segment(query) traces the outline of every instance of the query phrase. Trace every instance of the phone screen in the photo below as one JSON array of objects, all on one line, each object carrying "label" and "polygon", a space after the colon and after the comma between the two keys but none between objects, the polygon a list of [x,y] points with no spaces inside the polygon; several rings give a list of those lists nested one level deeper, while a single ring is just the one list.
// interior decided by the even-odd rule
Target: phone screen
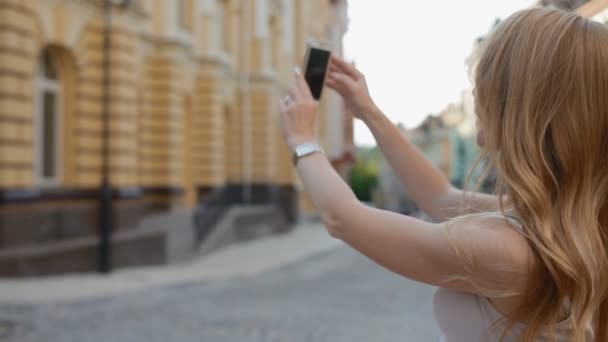
[{"label": "phone screen", "polygon": [[305,78],[310,88],[312,94],[316,101],[320,99],[330,58],[330,51],[311,47],[309,53],[307,64],[305,68]]}]

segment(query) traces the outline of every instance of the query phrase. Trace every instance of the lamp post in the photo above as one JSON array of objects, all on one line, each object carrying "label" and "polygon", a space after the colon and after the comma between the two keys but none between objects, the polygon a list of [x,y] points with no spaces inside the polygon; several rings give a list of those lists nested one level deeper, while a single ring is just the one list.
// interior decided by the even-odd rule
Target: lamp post
[{"label": "lamp post", "polygon": [[97,270],[101,273],[110,273],[112,269],[112,253],[111,234],[113,229],[112,214],[112,193],[110,179],[110,148],[109,144],[110,134],[110,107],[111,97],[110,93],[111,49],[112,9],[113,5],[117,5],[122,8],[128,8],[131,2],[130,0],[104,0],[103,4],[105,19],[103,34],[103,60],[102,67],[103,71],[102,90],[102,130],[101,134],[102,142],[102,173],[99,207],[99,240],[97,258]]},{"label": "lamp post", "polygon": [[105,18],[103,34],[103,60],[102,67],[103,71],[102,90],[102,168],[101,172],[102,174],[100,194],[99,217],[99,239],[97,261],[97,270],[101,273],[107,273],[111,272],[111,233],[112,229],[111,210],[111,203],[112,197],[110,184],[109,149],[110,123],[110,66],[111,30],[112,0],[104,0],[104,12]]}]

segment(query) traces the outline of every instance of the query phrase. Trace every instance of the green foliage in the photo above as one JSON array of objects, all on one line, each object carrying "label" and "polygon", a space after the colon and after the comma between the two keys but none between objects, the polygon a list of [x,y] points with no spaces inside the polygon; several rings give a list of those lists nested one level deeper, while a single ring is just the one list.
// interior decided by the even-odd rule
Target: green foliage
[{"label": "green foliage", "polygon": [[377,182],[379,170],[379,159],[380,154],[377,148],[358,148],[358,159],[356,164],[350,169],[350,185],[358,199],[365,202],[370,202],[372,199],[372,191]]}]

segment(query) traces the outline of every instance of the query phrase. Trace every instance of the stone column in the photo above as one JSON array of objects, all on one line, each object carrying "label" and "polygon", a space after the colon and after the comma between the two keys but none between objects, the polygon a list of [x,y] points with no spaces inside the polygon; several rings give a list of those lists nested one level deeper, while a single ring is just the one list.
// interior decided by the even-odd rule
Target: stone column
[{"label": "stone column", "polygon": [[201,187],[220,187],[224,182],[224,169],[223,150],[225,126],[221,98],[221,94],[223,73],[218,64],[206,62],[200,69],[196,82],[195,113],[192,119],[193,153],[193,167],[195,183]]},{"label": "stone column", "polygon": [[[115,22],[112,27],[110,53],[110,107],[109,111],[110,129],[109,151],[110,157],[110,180],[113,187],[138,186],[138,144],[137,71],[138,61],[134,57],[138,39],[136,33]],[[78,114],[75,118],[76,132],[75,144],[76,148],[75,154],[77,181],[80,186],[97,186],[101,177],[102,131],[103,72],[103,45],[104,25],[103,20],[99,19],[89,25],[82,33],[77,47],[81,52],[82,64],[80,70],[78,86]]]},{"label": "stone column", "polygon": [[183,98],[180,89],[180,81],[179,68],[170,56],[156,55],[146,57],[144,63],[143,105],[142,112],[143,117],[140,121],[140,172],[142,185],[150,188],[179,187],[181,170],[181,148],[182,140],[181,133],[183,129],[182,118]]}]

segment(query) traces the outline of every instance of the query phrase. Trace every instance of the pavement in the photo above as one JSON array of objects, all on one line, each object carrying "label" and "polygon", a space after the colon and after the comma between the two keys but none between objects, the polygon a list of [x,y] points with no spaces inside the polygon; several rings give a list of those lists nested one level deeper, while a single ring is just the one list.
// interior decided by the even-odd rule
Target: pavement
[{"label": "pavement", "polygon": [[306,225],[286,234],[233,246],[186,264],[119,271],[107,277],[94,275],[58,277],[5,282],[0,282],[0,341],[15,342],[161,342],[170,341],[199,342],[320,342],[438,341],[439,333],[432,316],[432,294],[435,288],[403,278],[380,267],[341,242],[329,237],[321,225]]},{"label": "pavement", "polygon": [[178,283],[243,276],[264,272],[337,247],[344,243],[329,236],[323,226],[317,223],[300,224],[290,232],[232,245],[214,253],[200,257],[194,256],[191,260],[168,266],[164,265],[141,267],[117,270],[109,275],[104,275],[93,273],[19,279],[0,279],[0,303],[25,304],[83,299],[144,289]]}]

